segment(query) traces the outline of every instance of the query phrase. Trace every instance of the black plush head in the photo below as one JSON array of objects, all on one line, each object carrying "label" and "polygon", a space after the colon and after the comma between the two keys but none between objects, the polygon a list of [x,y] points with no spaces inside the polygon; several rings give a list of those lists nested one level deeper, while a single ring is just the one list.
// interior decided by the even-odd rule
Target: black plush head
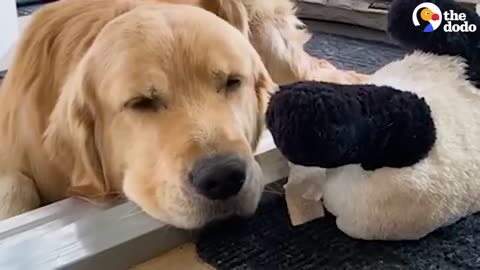
[{"label": "black plush head", "polygon": [[[443,55],[460,56],[466,59],[468,65],[467,74],[474,84],[480,87],[480,16],[473,10],[468,9],[453,0],[394,0],[390,7],[388,14],[388,30],[391,36],[403,46],[408,49],[421,51]],[[464,13],[466,17],[465,21],[469,24],[475,25],[477,30],[474,32],[444,32],[444,26],[448,23],[444,16],[440,27],[434,31],[430,32],[425,32],[419,31],[412,21],[412,16],[417,6],[426,2],[434,4],[444,13],[451,10],[458,14]],[[461,25],[465,22],[457,21],[451,21],[451,25]]]},{"label": "black plush head", "polygon": [[300,82],[283,86],[272,96],[267,112],[267,127],[271,131],[274,141],[284,156],[292,162],[299,165],[329,168],[350,164],[360,164],[364,169],[371,170],[387,166],[392,167],[402,167],[412,165],[425,157],[435,142],[435,130],[429,107],[424,100],[409,92],[400,91],[386,86],[362,85],[339,85],[327,83],[311,82]]}]

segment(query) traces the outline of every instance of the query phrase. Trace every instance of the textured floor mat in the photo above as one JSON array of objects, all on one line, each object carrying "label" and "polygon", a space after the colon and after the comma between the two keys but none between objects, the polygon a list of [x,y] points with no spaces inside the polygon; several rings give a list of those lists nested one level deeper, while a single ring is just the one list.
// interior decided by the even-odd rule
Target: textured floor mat
[{"label": "textured floor mat", "polygon": [[276,199],[271,197],[263,201],[259,210],[254,218],[229,224],[222,224],[205,230],[199,237],[197,241],[197,252],[201,258],[219,270],[234,270],[238,269],[251,270],[314,270],[392,270],[396,269],[421,270],[433,269],[437,270],[480,269],[480,215],[469,217],[449,227],[441,229],[418,241],[400,242],[363,241],[351,239],[337,229],[332,216],[293,228],[289,224],[286,207],[282,198],[277,195]]},{"label": "textured floor mat", "polygon": [[[437,270],[480,269],[480,215],[469,217],[454,225],[437,231],[420,241],[404,242],[374,242],[354,240],[348,237],[336,228],[335,222],[332,217],[314,221],[303,226],[291,228],[283,199],[278,196],[274,199],[270,198],[261,203],[259,211],[253,219],[222,224],[205,230],[197,240],[197,251],[202,259],[221,270],[245,269],[252,270],[283,270],[309,269],[342,270],[403,269],[416,270],[433,269]],[[398,48],[381,43],[360,41],[332,35],[318,34],[313,37],[307,48],[310,53],[330,60],[341,68],[351,69],[366,73],[371,73],[388,62],[404,56],[405,52]]]},{"label": "textured floor mat", "polygon": [[317,33],[312,38],[306,47],[307,51],[311,54],[328,60],[335,64],[338,68],[355,70],[361,72],[369,74],[395,59],[401,58],[405,55],[405,51],[395,46],[379,42],[365,41],[329,34]]}]

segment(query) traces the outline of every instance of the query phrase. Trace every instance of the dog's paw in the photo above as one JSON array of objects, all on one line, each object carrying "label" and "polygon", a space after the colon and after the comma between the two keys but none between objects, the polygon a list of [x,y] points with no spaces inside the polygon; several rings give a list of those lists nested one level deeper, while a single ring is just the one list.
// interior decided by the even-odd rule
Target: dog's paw
[{"label": "dog's paw", "polygon": [[320,69],[330,69],[335,70],[337,69],[332,63],[325,59],[316,59],[315,62],[316,67]]},{"label": "dog's paw", "polygon": [[369,75],[363,74],[353,71],[346,71],[346,75],[349,76],[349,82],[350,80],[352,84],[363,84],[367,82],[369,78]]},{"label": "dog's paw", "polygon": [[40,199],[33,181],[29,178],[20,173],[4,173],[0,175],[0,220],[2,220],[27,212],[32,210],[40,206]]},{"label": "dog's paw", "polygon": [[338,68],[319,65],[308,74],[306,80],[310,80],[322,82],[341,84],[345,85],[358,84],[363,84],[367,82],[369,77],[368,75],[362,74],[354,71],[337,69]]}]

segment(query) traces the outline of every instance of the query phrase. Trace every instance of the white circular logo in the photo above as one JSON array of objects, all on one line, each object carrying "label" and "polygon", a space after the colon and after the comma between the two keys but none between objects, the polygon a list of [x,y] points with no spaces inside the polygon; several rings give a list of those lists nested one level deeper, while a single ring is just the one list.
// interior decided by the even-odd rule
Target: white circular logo
[{"label": "white circular logo", "polygon": [[441,26],[442,20],[442,13],[438,6],[434,5],[436,4],[426,2],[421,4],[416,7],[412,15],[412,19],[413,23],[420,31],[425,32],[433,32]]}]

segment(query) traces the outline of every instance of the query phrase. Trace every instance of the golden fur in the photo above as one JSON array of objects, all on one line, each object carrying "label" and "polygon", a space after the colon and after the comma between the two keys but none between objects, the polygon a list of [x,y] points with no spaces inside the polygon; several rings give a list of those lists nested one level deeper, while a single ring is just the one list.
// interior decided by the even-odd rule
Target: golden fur
[{"label": "golden fur", "polygon": [[[73,195],[99,201],[123,193],[152,216],[179,227],[188,228],[199,227],[213,219],[232,214],[248,215],[255,210],[262,189],[260,170],[252,155],[263,126],[263,115],[268,93],[277,87],[267,71],[279,83],[301,79],[317,79],[341,82],[354,82],[365,79],[363,75],[337,70],[324,61],[311,57],[302,49],[309,35],[297,26],[301,23],[296,19],[291,1],[235,0],[230,1],[214,0],[203,1],[173,0],[65,0],[49,5],[36,13],[21,39],[12,65],[2,85],[0,99],[0,220]],[[211,154],[223,152],[235,153],[247,163],[248,179],[239,194],[224,202],[211,201],[193,192],[186,178],[195,161]],[[224,88],[228,76],[234,76],[242,83],[233,90]],[[172,5],[163,2],[188,4],[192,5]]]},{"label": "golden fur", "polygon": [[368,76],[351,71],[339,70],[324,59],[319,59],[308,54],[304,49],[304,45],[311,37],[303,22],[296,17],[296,8],[292,0],[219,0],[214,1],[208,0],[200,0],[201,6],[218,15],[235,26],[246,35],[262,58],[267,69],[277,84],[282,84],[300,80],[315,80],[340,83],[346,84],[364,82]]}]

